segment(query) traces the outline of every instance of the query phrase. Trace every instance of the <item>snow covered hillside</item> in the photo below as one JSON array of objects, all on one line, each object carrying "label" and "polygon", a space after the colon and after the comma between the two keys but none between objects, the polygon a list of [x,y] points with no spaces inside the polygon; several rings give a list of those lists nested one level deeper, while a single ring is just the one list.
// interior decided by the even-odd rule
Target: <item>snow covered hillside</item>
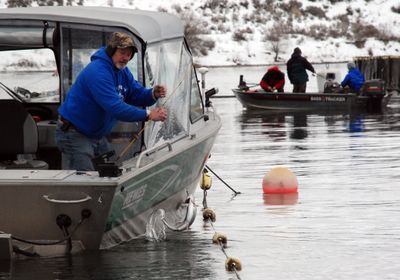
[{"label": "snow covered hillside", "polygon": [[[283,0],[279,1],[267,0],[162,0],[84,0],[84,6],[108,6],[165,11],[176,14],[183,18],[191,18],[191,24],[197,24],[202,32],[201,37],[213,42],[214,48],[204,56],[197,55],[194,60],[200,65],[225,65],[264,64],[285,63],[296,46],[300,47],[310,62],[334,62],[351,60],[355,56],[380,55],[400,55],[400,0]],[[6,0],[0,0],[0,7],[6,7]]]}]

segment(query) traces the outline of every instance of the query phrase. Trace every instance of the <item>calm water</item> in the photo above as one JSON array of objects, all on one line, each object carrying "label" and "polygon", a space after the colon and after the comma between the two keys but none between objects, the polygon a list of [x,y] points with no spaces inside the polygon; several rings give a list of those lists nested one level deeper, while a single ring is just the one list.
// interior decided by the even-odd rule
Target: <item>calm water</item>
[{"label": "calm water", "polygon": [[[223,118],[223,125],[207,165],[237,191],[243,193],[234,197],[233,192],[213,176],[213,188],[207,192],[207,205],[215,211],[217,219],[213,227],[203,222],[199,206],[198,217],[191,230],[183,233],[168,233],[168,240],[157,243],[137,240],[111,250],[52,259],[35,259],[14,262],[10,270],[8,265],[2,267],[2,279],[239,279],[234,273],[226,272],[224,267],[226,256],[218,246],[211,243],[215,231],[224,233],[228,238],[227,255],[239,258],[244,268],[238,273],[241,279],[400,279],[400,273],[400,130],[400,105],[392,104],[383,114],[342,114],[325,116],[309,114],[270,114],[244,111],[241,104],[233,98],[212,99],[213,104]],[[264,175],[276,165],[285,165],[296,175],[299,183],[299,197],[264,197],[262,193],[262,180]],[[252,68],[210,68],[208,86],[217,85],[220,89],[220,95],[231,95],[230,89],[237,85],[239,74],[245,74],[248,78],[262,75],[263,70]],[[200,189],[195,196],[200,207],[203,195]]]}]

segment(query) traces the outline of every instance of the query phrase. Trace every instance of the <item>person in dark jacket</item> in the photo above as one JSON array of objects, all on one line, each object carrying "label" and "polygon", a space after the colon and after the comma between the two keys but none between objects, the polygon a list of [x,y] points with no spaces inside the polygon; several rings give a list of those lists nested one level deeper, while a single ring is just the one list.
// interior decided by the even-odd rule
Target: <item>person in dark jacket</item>
[{"label": "person in dark jacket", "polygon": [[359,93],[361,89],[365,82],[365,78],[363,74],[357,69],[355,64],[352,62],[347,63],[348,72],[347,74],[341,83],[342,88],[344,93],[344,88],[347,87],[349,88],[351,92]]},{"label": "person in dark jacket", "polygon": [[91,56],[91,61],[80,73],[68,93],[65,100],[58,110],[60,116],[56,131],[56,142],[62,154],[62,169],[87,171],[94,170],[92,159],[109,151],[110,146],[105,136],[109,134],[118,120],[128,122],[145,121],[149,120],[156,121],[165,121],[167,116],[166,108],[143,109],[142,107],[151,106],[159,99],[166,96],[166,88],[161,85],[157,85],[152,88],[145,88],[135,80],[127,65],[137,50],[133,40],[129,35],[121,32],[114,32],[106,47],[101,48]]},{"label": "person in dark jacket", "polygon": [[290,82],[293,84],[293,92],[304,93],[306,90],[306,86],[308,79],[308,75],[306,70],[312,71],[311,72],[315,73],[313,66],[308,62],[306,58],[302,57],[300,48],[296,47],[293,53],[287,63],[287,71]]},{"label": "person in dark jacket", "polygon": [[276,90],[279,92],[283,92],[284,84],[285,84],[284,73],[280,71],[279,67],[278,66],[274,66],[270,68],[269,68],[265,74],[260,82],[260,84],[261,88],[268,92],[273,92]]}]

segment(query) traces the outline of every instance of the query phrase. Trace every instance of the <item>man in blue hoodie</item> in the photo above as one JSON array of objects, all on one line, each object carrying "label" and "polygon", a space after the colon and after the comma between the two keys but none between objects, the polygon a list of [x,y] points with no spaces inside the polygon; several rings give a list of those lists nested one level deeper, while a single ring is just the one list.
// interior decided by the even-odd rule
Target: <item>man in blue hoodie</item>
[{"label": "man in blue hoodie", "polygon": [[364,85],[365,79],[364,75],[357,69],[355,63],[351,62],[347,63],[348,72],[347,74],[341,83],[342,88],[343,88],[342,92],[345,92],[344,88],[346,87],[350,88],[350,91],[355,93],[359,93],[362,86]]},{"label": "man in blue hoodie", "polygon": [[161,85],[157,85],[152,88],[145,88],[135,80],[127,65],[137,51],[133,39],[127,34],[120,32],[114,32],[107,46],[101,48],[91,56],[91,61],[80,73],[67,95],[65,100],[58,110],[60,116],[56,132],[56,142],[62,154],[62,169],[68,169],[85,171],[94,170],[92,159],[111,150],[110,146],[105,136],[109,134],[118,120],[128,122],[145,121],[149,120],[156,121],[165,121],[168,112],[163,108],[156,108],[150,111],[139,107],[151,106],[160,98],[166,96],[166,88]]}]

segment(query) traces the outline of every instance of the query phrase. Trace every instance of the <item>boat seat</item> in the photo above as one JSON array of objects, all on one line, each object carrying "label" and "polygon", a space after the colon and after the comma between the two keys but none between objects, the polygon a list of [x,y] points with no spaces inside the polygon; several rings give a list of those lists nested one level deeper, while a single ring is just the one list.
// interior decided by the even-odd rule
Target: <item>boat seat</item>
[{"label": "boat seat", "polygon": [[24,107],[22,103],[12,99],[2,99],[0,102],[0,128],[1,132],[0,143],[0,169],[48,169],[48,165],[46,162],[34,159],[38,148],[38,129],[36,124],[32,117]]}]

